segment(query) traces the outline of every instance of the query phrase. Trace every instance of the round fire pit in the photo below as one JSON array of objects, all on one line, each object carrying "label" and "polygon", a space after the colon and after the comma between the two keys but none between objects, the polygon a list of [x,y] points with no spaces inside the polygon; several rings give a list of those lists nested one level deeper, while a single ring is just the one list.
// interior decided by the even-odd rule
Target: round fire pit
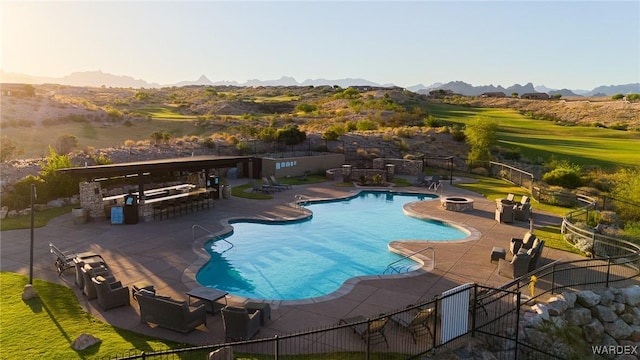
[{"label": "round fire pit", "polygon": [[441,205],[443,209],[451,211],[462,212],[472,210],[474,201],[473,199],[462,197],[450,196],[452,197],[441,197]]}]

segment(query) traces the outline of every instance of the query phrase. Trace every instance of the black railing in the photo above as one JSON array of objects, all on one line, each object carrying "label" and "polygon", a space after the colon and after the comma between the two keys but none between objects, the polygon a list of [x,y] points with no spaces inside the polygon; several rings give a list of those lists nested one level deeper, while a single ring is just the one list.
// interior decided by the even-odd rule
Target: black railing
[{"label": "black railing", "polygon": [[[605,288],[640,275],[640,245],[627,241],[590,232],[588,236],[593,240],[594,258],[570,261],[555,261],[498,288],[491,288],[476,284],[465,285],[429,300],[392,312],[313,330],[247,341],[119,356],[114,359],[206,359],[206,354],[224,346],[230,346],[235,353],[255,356],[261,359],[291,358],[303,354],[317,354],[319,359],[325,356],[335,358],[341,353],[348,353],[351,359],[358,354],[364,359],[416,359],[434,350],[455,347],[470,337],[485,336],[488,342],[501,344],[502,348],[497,350],[497,358],[512,359],[516,358],[539,359],[559,358],[543,349],[537,349],[519,339],[518,331],[505,333],[504,329],[518,329],[520,305],[545,295],[584,289]],[[434,314],[414,330],[422,332],[414,334],[408,328],[396,325],[392,319],[386,324],[382,333],[367,332],[360,336],[353,332],[353,328],[367,328],[376,322],[401,316],[412,318],[418,311],[431,308]],[[594,203],[571,212],[564,217],[563,228],[570,231],[576,226],[571,221],[584,217],[584,213],[594,208]],[[453,305],[458,316],[448,317]],[[468,309],[468,316],[459,317],[461,310],[465,315]],[[576,231],[579,236],[585,235]]]}]

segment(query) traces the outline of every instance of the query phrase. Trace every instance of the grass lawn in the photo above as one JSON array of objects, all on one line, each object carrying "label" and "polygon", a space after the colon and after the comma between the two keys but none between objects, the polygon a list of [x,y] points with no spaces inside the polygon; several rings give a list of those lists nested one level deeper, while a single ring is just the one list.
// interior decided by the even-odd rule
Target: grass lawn
[{"label": "grass lawn", "polygon": [[[483,195],[490,200],[494,200],[500,198],[505,198],[507,194],[512,193],[516,195],[515,200],[518,201],[522,195],[530,196],[527,190],[515,185],[501,179],[476,176],[472,174],[461,174],[461,176],[474,177],[478,182],[463,184],[454,184],[458,187],[476,192]],[[536,228],[536,235],[545,241],[545,246],[556,249],[583,255],[585,255],[570,245],[565,241],[561,232],[561,224],[557,224]],[[531,202],[534,213],[537,211],[542,211],[551,213],[560,216],[564,215],[572,209],[540,203],[532,199]]]},{"label": "grass lawn", "polygon": [[[184,347],[185,345],[163,340],[156,339],[112,326],[94,318],[84,311],[78,303],[72,290],[64,286],[34,279],[33,285],[39,297],[25,302],[21,298],[23,288],[28,282],[28,277],[14,273],[0,272],[0,305],[2,310],[0,320],[0,358],[5,359],[94,359],[121,354],[135,348],[137,352]],[[101,343],[79,352],[72,349],[71,344],[81,333],[88,333],[102,340]]]},{"label": "grass lawn", "polygon": [[[73,205],[69,205],[59,208],[52,208],[37,212],[34,213],[34,227],[40,227],[44,226],[52,219],[58,216],[71,212]],[[0,222],[0,231],[9,230],[30,228],[31,215],[27,215],[25,216],[19,216],[5,219]]]},{"label": "grass lawn", "polygon": [[498,144],[507,148],[520,149],[521,154],[534,161],[540,159],[547,160],[553,155],[561,159],[566,159],[581,165],[598,165],[608,169],[620,166],[637,166],[640,162],[640,132],[624,131],[603,128],[580,126],[561,126],[549,121],[531,119],[512,109],[482,108],[477,108],[444,104],[433,104],[428,108],[431,114],[445,123],[464,125],[479,116],[483,116],[497,120],[499,124]]},{"label": "grass lawn", "polygon": [[[62,285],[34,279],[33,285],[38,294],[37,298],[26,301],[21,299],[23,288],[28,282],[27,276],[6,272],[0,272],[0,306],[2,313],[0,320],[0,358],[8,360],[15,359],[95,359],[112,358],[129,354],[139,354],[143,351],[150,352],[189,347],[192,345],[157,339],[115,327],[96,319],[84,311],[78,303],[73,291]],[[305,360],[324,359],[347,360],[362,359],[363,353],[330,353],[326,354],[281,356],[282,359],[292,360],[296,359]],[[83,333],[89,334],[101,340],[100,343],[82,351],[76,351],[71,348],[73,341]],[[273,356],[235,353],[236,359],[251,360],[273,359]],[[404,359],[407,355],[399,354],[372,354],[371,359]],[[198,355],[194,353],[184,354],[185,358],[205,358],[206,350]]]},{"label": "grass lawn", "polygon": [[196,116],[184,115],[179,113],[175,111],[175,107],[168,106],[164,105],[150,105],[144,107],[133,110],[134,112],[146,115],[150,115],[152,119],[160,119],[183,120],[194,120],[198,118]]}]

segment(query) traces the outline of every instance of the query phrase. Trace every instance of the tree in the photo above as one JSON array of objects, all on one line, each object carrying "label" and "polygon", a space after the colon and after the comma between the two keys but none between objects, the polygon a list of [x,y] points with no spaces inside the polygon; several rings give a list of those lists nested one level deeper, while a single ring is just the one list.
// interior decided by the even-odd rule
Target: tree
[{"label": "tree", "polygon": [[56,152],[60,154],[68,154],[78,146],[78,138],[73,135],[66,134],[60,136],[56,139],[55,148]]},{"label": "tree", "polygon": [[633,204],[640,204],[640,182],[640,169],[622,169],[617,172],[615,177],[616,179],[614,187],[611,193],[615,198],[625,200],[616,202],[616,209],[618,214],[623,221],[632,222],[640,222],[640,208]]},{"label": "tree", "polygon": [[620,94],[616,94],[611,97],[612,100],[620,100],[624,98],[624,95],[619,93]]},{"label": "tree", "polygon": [[518,98],[519,96],[519,94],[517,92],[513,92],[511,95],[512,98]]},{"label": "tree", "polygon": [[467,124],[467,125],[464,131],[466,140],[471,147],[468,159],[472,163],[475,161],[489,161],[491,158],[490,148],[496,143],[498,125],[497,121],[486,117],[478,117]]},{"label": "tree", "polygon": [[284,128],[277,130],[277,141],[286,145],[296,145],[301,143],[306,140],[306,133],[300,130],[297,125],[289,125]]},{"label": "tree", "polygon": [[2,136],[0,140],[0,162],[4,162],[10,160],[15,156],[21,154],[23,150],[19,148],[14,140],[6,136]]}]

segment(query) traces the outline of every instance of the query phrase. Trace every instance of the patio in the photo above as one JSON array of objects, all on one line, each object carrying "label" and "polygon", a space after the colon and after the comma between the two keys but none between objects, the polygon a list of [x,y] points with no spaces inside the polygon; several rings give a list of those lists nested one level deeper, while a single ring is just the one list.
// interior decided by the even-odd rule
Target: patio
[{"label": "patio", "polygon": [[[263,219],[294,219],[303,214],[300,210],[285,204],[299,194],[307,198],[328,198],[345,195],[358,189],[333,187],[331,181],[327,183],[295,186],[292,191],[275,193],[273,199],[263,201],[235,198],[219,200],[211,209],[164,221],[124,225],[111,225],[107,220],[75,225],[70,214],[54,219],[46,227],[35,229],[34,277],[65,284],[74,290],[79,302],[88,313],[113,325],[156,337],[194,344],[212,344],[225,342],[221,316],[207,314],[207,327],[201,326],[187,335],[140,323],[138,303],[104,312],[99,309],[95,300],[88,301],[74,283],[74,275],[71,270],[58,277],[53,266],[54,259],[47,245],[50,240],[61,248],[100,253],[114,271],[115,276],[127,286],[143,281],[153,284],[158,293],[186,300],[188,291],[199,286],[194,280],[195,272],[205,259],[201,240],[193,241],[192,226],[198,225],[215,232],[224,230],[221,220],[236,217],[255,217]],[[497,264],[489,262],[492,247],[507,247],[510,237],[519,237],[529,229],[529,222],[499,223],[494,220],[495,203],[476,194],[443,184],[443,188],[437,193],[444,196],[460,196],[474,200],[474,208],[466,212],[445,211],[438,200],[413,203],[408,210],[431,218],[444,220],[468,228],[472,235],[466,240],[454,242],[429,242],[435,250],[436,263],[433,271],[396,275],[391,280],[380,277],[349,280],[337,293],[318,299],[300,301],[272,302],[271,320],[262,327],[257,337],[266,337],[334,324],[341,319],[360,315],[369,316],[403,308],[409,304],[427,300],[460,284],[474,282],[491,286],[501,285],[511,280],[497,274]],[[1,269],[29,275],[29,229],[2,232]],[[577,255],[546,248],[543,255],[545,263],[557,259],[578,259]],[[559,217],[535,213],[535,226],[560,223]],[[406,242],[397,244],[412,252],[428,246],[423,242]],[[247,300],[228,295],[229,304],[241,305]],[[406,191],[427,192],[424,187],[407,187],[399,190]],[[235,185],[246,183],[247,179],[239,179]]]}]

